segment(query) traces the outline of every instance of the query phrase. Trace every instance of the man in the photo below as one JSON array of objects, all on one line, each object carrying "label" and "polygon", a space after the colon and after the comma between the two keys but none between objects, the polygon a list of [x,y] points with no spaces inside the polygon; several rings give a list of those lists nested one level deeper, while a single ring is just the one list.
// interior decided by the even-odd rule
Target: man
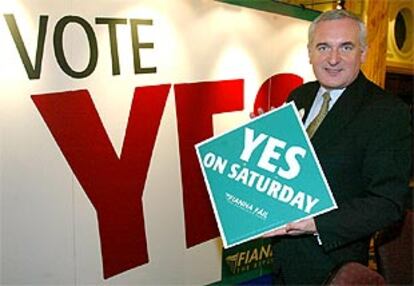
[{"label": "man", "polygon": [[[273,236],[274,266],[275,284],[321,284],[333,270],[345,262],[354,261],[367,264],[370,237],[375,232],[402,219],[404,200],[408,192],[409,171],[411,159],[410,148],[411,140],[410,115],[407,107],[397,99],[366,79],[360,70],[360,65],[364,62],[367,50],[365,39],[366,30],[364,25],[359,18],[343,10],[334,10],[322,14],[310,25],[308,48],[310,61],[317,81],[304,84],[291,93],[289,100],[294,101],[298,109],[304,109],[304,123],[339,208],[311,219],[289,224],[283,229],[272,232],[268,236]],[[321,118],[319,114],[325,107],[327,112]]]}]

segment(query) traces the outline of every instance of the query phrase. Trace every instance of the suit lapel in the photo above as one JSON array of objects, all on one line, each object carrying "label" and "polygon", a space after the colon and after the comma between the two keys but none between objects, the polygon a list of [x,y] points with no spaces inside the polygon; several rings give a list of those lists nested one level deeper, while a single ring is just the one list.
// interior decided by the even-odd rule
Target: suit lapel
[{"label": "suit lapel", "polygon": [[365,82],[367,81],[361,72],[358,77],[344,92],[329,112],[311,140],[315,149],[318,149],[332,141],[331,139],[339,136],[344,128],[355,116],[362,106],[363,98],[363,88]]},{"label": "suit lapel", "polygon": [[303,124],[305,122],[309,114],[310,109],[316,96],[316,94],[320,86],[319,84],[315,82],[302,94],[295,99],[295,104],[298,110],[304,109],[305,113],[302,119]]}]

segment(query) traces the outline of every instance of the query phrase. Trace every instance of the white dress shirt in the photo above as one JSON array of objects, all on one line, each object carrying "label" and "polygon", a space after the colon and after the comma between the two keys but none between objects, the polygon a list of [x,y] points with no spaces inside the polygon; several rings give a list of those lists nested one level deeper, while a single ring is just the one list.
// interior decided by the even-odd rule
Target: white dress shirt
[{"label": "white dress shirt", "polygon": [[346,88],[340,89],[336,89],[328,90],[322,87],[320,87],[318,91],[314,101],[309,112],[309,114],[304,124],[305,128],[307,128],[311,122],[312,122],[319,112],[322,106],[323,102],[323,96],[322,96],[325,92],[329,92],[331,99],[329,103],[329,110],[330,110],[342,94],[345,89]]}]

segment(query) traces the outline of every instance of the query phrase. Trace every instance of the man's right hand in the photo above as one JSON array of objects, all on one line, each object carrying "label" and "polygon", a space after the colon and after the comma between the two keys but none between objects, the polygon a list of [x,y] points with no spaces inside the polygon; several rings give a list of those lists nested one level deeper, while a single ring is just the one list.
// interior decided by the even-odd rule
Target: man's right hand
[{"label": "man's right hand", "polygon": [[[251,119],[252,119],[265,113],[266,111],[259,107],[257,110],[257,114],[256,116],[255,112],[251,112],[249,115]],[[299,114],[301,119],[303,119],[303,117],[305,113],[305,112],[304,108],[303,108],[299,110]],[[276,107],[271,106],[270,109],[271,110],[272,110]]]},{"label": "man's right hand", "polygon": [[[252,119],[263,114],[268,111],[270,111],[268,110],[265,111],[263,108],[259,107],[257,110],[257,115],[254,111],[249,114],[251,119]],[[271,105],[270,109],[271,110],[274,109],[273,105],[272,107]]]}]

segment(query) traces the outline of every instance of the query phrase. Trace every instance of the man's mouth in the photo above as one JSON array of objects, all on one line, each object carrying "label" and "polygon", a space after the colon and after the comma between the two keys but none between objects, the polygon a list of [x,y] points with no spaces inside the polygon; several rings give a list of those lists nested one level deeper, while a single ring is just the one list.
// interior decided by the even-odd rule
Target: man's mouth
[{"label": "man's mouth", "polygon": [[329,75],[334,76],[338,75],[342,70],[341,68],[325,68],[324,71],[325,69],[325,73],[326,71]]}]

